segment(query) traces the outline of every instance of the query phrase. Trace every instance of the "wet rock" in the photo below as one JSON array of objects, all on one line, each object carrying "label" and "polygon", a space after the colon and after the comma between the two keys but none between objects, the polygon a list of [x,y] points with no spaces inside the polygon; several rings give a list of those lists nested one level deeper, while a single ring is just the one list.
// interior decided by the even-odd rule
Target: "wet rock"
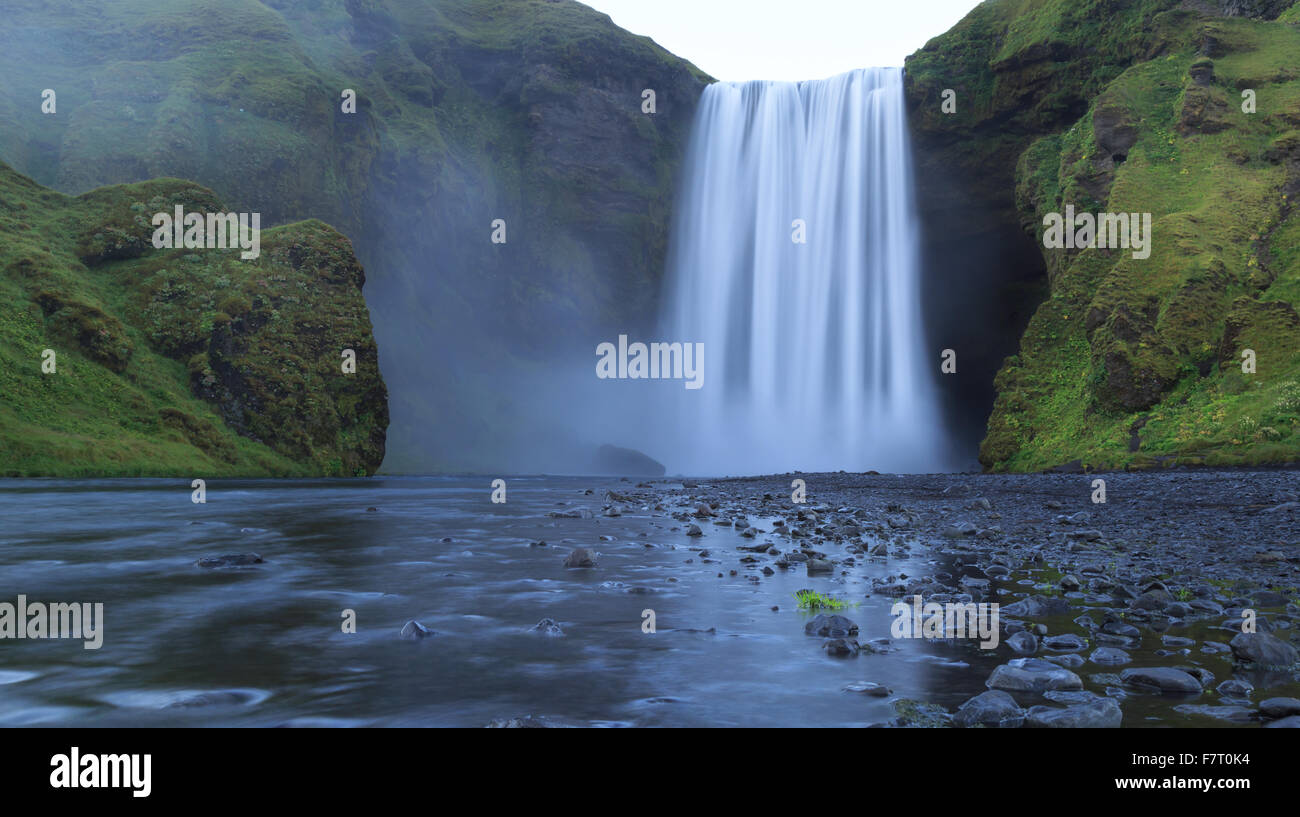
[{"label": "wet rock", "polygon": [[1300,716],[1300,700],[1295,698],[1277,697],[1262,701],[1259,706],[1260,714],[1264,717],[1270,719],[1276,719],[1294,716]]},{"label": "wet rock", "polygon": [[968,536],[974,536],[977,532],[977,527],[972,523],[965,521],[958,521],[946,527],[943,532],[943,536],[950,538],[962,538]]},{"label": "wet rock", "polygon": [[686,536],[699,537],[704,535],[702,530],[699,525],[691,524],[686,531]]},{"label": "wet rock", "polygon": [[574,728],[574,725],[555,722],[542,717],[528,716],[521,718],[510,718],[494,719],[484,728]]},{"label": "wet rock", "polygon": [[910,699],[903,699],[894,702],[894,707],[897,714],[895,725],[907,728],[941,728],[949,725],[951,717],[943,707]]},{"label": "wet rock", "polygon": [[953,718],[954,725],[965,728],[980,726],[992,728],[1019,728],[1025,721],[1025,712],[1008,693],[1000,690],[989,690],[968,700],[959,707]]},{"label": "wet rock", "polygon": [[1069,602],[1063,598],[1049,597],[1038,595],[1031,595],[1022,600],[1000,608],[1000,615],[1031,618],[1066,614],[1070,612]]},{"label": "wet rock", "polygon": [[1137,627],[1122,621],[1107,621],[1101,628],[1103,633],[1114,635],[1126,638],[1140,638],[1141,634]]},{"label": "wet rock", "polygon": [[1075,669],[1081,666],[1085,663],[1084,658],[1076,653],[1068,653],[1056,655],[1047,655],[1043,657],[1047,660],[1070,669]]},{"label": "wet rock", "polygon": [[856,623],[844,616],[836,614],[818,614],[804,626],[806,635],[834,638],[841,638],[858,634],[859,629]]},{"label": "wet rock", "polygon": [[1239,699],[1249,699],[1253,693],[1254,689],[1253,685],[1248,681],[1240,679],[1228,679],[1218,685],[1217,690],[1219,694],[1225,697]]},{"label": "wet rock", "polygon": [[1255,592],[1252,597],[1254,604],[1260,607],[1280,607],[1286,605],[1289,600],[1287,596],[1279,592],[1268,590],[1261,590]]},{"label": "wet rock", "polygon": [[1029,658],[1027,659],[1015,659],[996,668],[985,684],[991,689],[1000,689],[1009,691],[1042,692],[1049,690],[1061,690],[1082,689],[1082,682],[1078,675],[1069,670],[1043,660]]},{"label": "wet rock", "polygon": [[1055,651],[1070,652],[1074,652],[1086,649],[1088,642],[1081,637],[1075,634],[1060,634],[1062,635],[1051,636],[1044,639],[1043,643],[1046,648]]},{"label": "wet rock", "polygon": [[1093,692],[1082,690],[1050,690],[1043,693],[1043,697],[1053,702],[1061,704],[1070,705],[1088,703],[1103,697]]},{"label": "wet rock", "polygon": [[531,630],[549,637],[554,637],[563,636],[564,632],[558,623],[550,618],[542,618]]},{"label": "wet rock", "polygon": [[1132,668],[1124,670],[1121,674],[1121,678],[1125,684],[1134,687],[1154,689],[1162,693],[1179,694],[1198,694],[1203,690],[1199,680],[1184,671],[1168,667],[1157,667],[1155,668]]},{"label": "wet rock", "polygon": [[1240,661],[1253,663],[1268,667],[1289,667],[1297,662],[1297,653],[1295,648],[1269,633],[1257,632],[1255,633],[1239,633],[1228,643],[1235,657]]},{"label": "wet rock", "polygon": [[596,554],[592,550],[585,548],[577,548],[566,557],[564,563],[564,567],[569,568],[592,568],[596,566],[597,562]]},{"label": "wet rock", "polygon": [[889,688],[877,683],[871,682],[861,681],[848,684],[843,687],[843,691],[856,693],[873,697],[886,697],[893,693]]},{"label": "wet rock", "polygon": [[201,557],[195,564],[199,567],[208,569],[230,567],[244,567],[264,563],[263,557],[255,553],[247,553],[243,554],[229,554],[218,556]]},{"label": "wet rock", "polygon": [[1234,705],[1202,705],[1185,704],[1172,707],[1175,711],[1186,715],[1206,717],[1218,720],[1240,723],[1248,722],[1254,719],[1253,712],[1245,707]]},{"label": "wet rock", "polygon": [[1071,574],[1067,574],[1061,578],[1059,584],[1062,589],[1066,591],[1072,591],[1079,590],[1081,586],[1080,580],[1075,576]]},{"label": "wet rock", "polygon": [[436,633],[419,622],[414,620],[408,620],[400,630],[399,635],[402,639],[413,640],[419,640],[434,636]]},{"label": "wet rock", "polygon": [[1201,599],[1197,599],[1190,602],[1188,606],[1194,610],[1204,612],[1214,616],[1222,615],[1224,611],[1222,605],[1212,601]]},{"label": "wet rock", "polygon": [[1145,592],[1131,603],[1131,608],[1135,610],[1162,611],[1170,600],[1168,594],[1161,591],[1153,591],[1151,592]]},{"label": "wet rock", "polygon": [[1026,726],[1041,728],[1118,728],[1122,721],[1122,712],[1118,702],[1112,698],[1096,698],[1085,703],[1076,704],[1062,708],[1043,705],[1033,706],[1027,711]]},{"label": "wet rock", "polygon": [[590,508],[573,508],[566,511],[551,511],[545,514],[553,519],[594,519],[595,517]]},{"label": "wet rock", "polygon": [[1271,721],[1265,724],[1265,728],[1300,728],[1300,716],[1292,716],[1278,720]]},{"label": "wet rock", "polygon": [[1203,689],[1211,686],[1215,679],[1215,675],[1208,670],[1201,667],[1186,665],[1180,665],[1173,668],[1185,672],[1198,680]]},{"label": "wet rock", "polygon": [[1025,631],[1021,631],[1014,634],[1005,641],[1008,647],[1014,652],[1021,655],[1031,655],[1037,651],[1038,647],[1038,642],[1034,635]]},{"label": "wet rock", "polygon": [[857,654],[860,648],[857,640],[846,638],[831,638],[823,642],[822,647],[829,655],[837,657],[845,657]]},{"label": "wet rock", "polygon": [[806,569],[808,574],[821,573],[828,573],[833,571],[834,565],[829,560],[819,559],[809,559],[806,564]]}]

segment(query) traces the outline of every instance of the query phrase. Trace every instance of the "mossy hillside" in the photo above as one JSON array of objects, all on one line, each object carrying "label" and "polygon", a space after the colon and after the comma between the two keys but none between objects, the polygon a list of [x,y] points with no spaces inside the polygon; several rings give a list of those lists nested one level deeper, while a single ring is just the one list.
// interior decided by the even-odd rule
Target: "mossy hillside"
[{"label": "mossy hillside", "polygon": [[[936,37],[906,60],[906,78],[913,130],[918,146],[923,208],[932,213],[961,212],[967,217],[948,221],[950,228],[974,235],[990,223],[1015,221],[1012,175],[1019,155],[1038,136],[1063,131],[1087,109],[1092,98],[1125,69],[1159,51],[1187,25],[1192,14],[1165,14],[1179,5],[1179,0],[986,0],[943,36]],[[956,113],[946,115],[941,108],[944,90],[955,91]]]},{"label": "mossy hillside", "polygon": [[[387,421],[386,397],[361,286],[365,277],[345,238],[320,222],[302,222],[263,232],[260,258],[244,261],[236,250],[153,250],[151,216],[180,204],[188,211],[220,212],[226,208],[210,190],[173,178],[101,189],[73,198],[54,193],[0,164],[0,424],[0,474],[8,476],[278,476],[371,474],[382,462]],[[342,375],[340,354],[345,347],[357,351],[357,374]],[[42,372],[42,352],[56,351],[57,372]]]},{"label": "mossy hillside", "polygon": [[[708,77],[649,41],[620,30],[606,16],[572,0],[451,0],[416,2],[377,0],[135,0],[80,4],[69,12],[61,3],[20,0],[0,33],[0,70],[16,81],[0,87],[0,157],[64,193],[158,176],[190,177],[213,190],[235,210],[262,212],[266,225],[314,216],[350,235],[371,277],[367,290],[394,399],[394,448],[417,455],[422,470],[442,467],[423,455],[479,426],[478,407],[502,396],[449,387],[457,373],[435,350],[455,347],[508,382],[615,333],[647,329],[654,321],[676,176],[696,101]],[[59,89],[59,115],[39,115],[39,90]],[[346,88],[357,91],[357,115],[342,114],[340,93]],[[507,221],[508,244],[489,242],[492,221]],[[658,113],[641,113],[641,92],[656,90]]]},{"label": "mossy hillside", "polygon": [[[1066,132],[1039,138],[1022,153],[1017,171],[1017,198],[1025,221],[1041,237],[1042,215],[1073,203],[1079,211],[1152,212],[1155,237],[1150,259],[1140,260],[1121,250],[1043,251],[1052,293],[1032,318],[1017,355],[1008,360],[997,380],[998,396],[980,457],[988,468],[1036,470],[1076,460],[1096,468],[1176,463],[1221,465],[1293,462],[1300,458],[1300,418],[1293,406],[1300,373],[1300,321],[1295,312],[1300,281],[1292,203],[1300,177],[1292,133],[1300,106],[1300,77],[1293,58],[1300,50],[1300,29],[1284,22],[1197,17],[1180,46],[1128,69],[1094,98],[1087,112]],[[1259,355],[1257,374],[1242,375],[1240,352],[1249,347]],[[1242,89],[1256,91],[1258,113],[1242,113]]]}]

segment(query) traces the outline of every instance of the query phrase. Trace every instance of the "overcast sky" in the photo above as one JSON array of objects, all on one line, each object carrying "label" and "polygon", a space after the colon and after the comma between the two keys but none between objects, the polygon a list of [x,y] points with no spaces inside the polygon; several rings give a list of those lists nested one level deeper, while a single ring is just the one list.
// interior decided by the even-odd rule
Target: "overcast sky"
[{"label": "overcast sky", "polygon": [[822,79],[857,67],[901,66],[905,57],[948,29],[978,4],[977,0],[751,0],[581,0],[610,15],[616,24],[634,33],[649,36],[667,50],[690,61],[717,79],[732,81],[756,79],[789,80]]}]

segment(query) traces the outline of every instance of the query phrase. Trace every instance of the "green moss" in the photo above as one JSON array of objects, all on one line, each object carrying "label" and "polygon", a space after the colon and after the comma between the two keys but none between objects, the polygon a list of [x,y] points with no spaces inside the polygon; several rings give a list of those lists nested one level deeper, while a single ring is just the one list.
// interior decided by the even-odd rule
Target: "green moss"
[{"label": "green moss", "polygon": [[[1036,470],[1074,461],[1093,467],[1145,467],[1173,463],[1228,465],[1300,461],[1300,436],[1281,390],[1300,378],[1300,234],[1289,198],[1300,186],[1296,129],[1300,122],[1300,29],[1285,22],[1207,16],[1166,3],[1059,3],[1054,0],[1005,0],[983,4],[962,24],[908,61],[917,93],[958,80],[973,82],[965,124],[919,114],[921,129],[966,130],[977,142],[963,154],[984,162],[1007,152],[1008,144],[981,129],[1014,127],[1036,137],[1021,137],[1014,181],[1016,216],[1041,239],[1043,216],[1072,204],[1078,212],[1152,213],[1154,235],[1150,257],[1140,260],[1121,250],[1043,250],[1051,294],[1030,320],[1017,355],[1007,360],[996,380],[997,396],[980,459],[992,470]],[[1240,352],[1249,347],[1259,355],[1256,374],[1242,374]],[[1244,113],[1242,90],[1256,96],[1257,113]],[[1084,103],[1064,122],[1065,99]]]},{"label": "green moss", "polygon": [[[361,290],[363,275],[346,240],[321,222],[302,222],[262,233],[262,257],[240,262],[237,252],[221,250],[153,250],[148,214],[171,211],[178,202],[188,209],[225,209],[209,190],[174,179],[100,189],[74,199],[54,194],[0,164],[0,324],[0,476],[265,476],[370,473],[382,462],[388,408]],[[343,376],[339,356],[343,347],[357,350],[358,374]],[[41,370],[46,348],[55,352],[55,372]]]},{"label": "green moss", "polygon": [[[371,277],[368,295],[385,347],[385,363],[395,393],[403,393],[399,453],[422,454],[419,462],[396,461],[394,468],[462,468],[472,464],[422,456],[438,447],[429,435],[447,434],[491,458],[501,427],[519,425],[520,411],[483,418],[484,406],[502,404],[502,384],[535,375],[564,346],[586,345],[588,334],[635,330],[652,324],[667,248],[675,179],[698,96],[709,78],[647,39],[621,30],[604,14],[572,0],[273,0],[124,0],[62,7],[48,2],[24,2],[5,10],[5,31],[41,33],[10,38],[0,62],[0,157],[50,187],[72,194],[102,185],[168,176],[198,180],[234,210],[261,212],[263,227],[317,217],[350,236]],[[170,353],[187,357],[222,311],[236,324],[242,315],[223,307],[224,294],[191,318],[153,303],[149,341],[169,344]],[[462,361],[466,370],[490,358],[495,379],[450,370],[424,352],[453,343],[484,358]],[[82,250],[91,259],[134,251],[109,230]],[[59,115],[39,116],[30,96],[32,87],[58,89]],[[509,222],[508,246],[478,240],[496,217]],[[641,113],[641,92],[648,87],[658,94],[655,116]],[[356,91],[356,114],[340,111],[342,90]]]}]

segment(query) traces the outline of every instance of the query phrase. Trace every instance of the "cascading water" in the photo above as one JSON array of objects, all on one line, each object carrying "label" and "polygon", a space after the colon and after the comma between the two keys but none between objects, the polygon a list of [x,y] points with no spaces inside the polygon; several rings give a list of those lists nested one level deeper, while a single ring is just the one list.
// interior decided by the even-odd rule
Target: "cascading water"
[{"label": "cascading water", "polygon": [[926,347],[922,330],[918,231],[901,69],[863,69],[822,81],[716,83],[703,93],[687,158],[673,235],[664,330],[671,340],[704,343],[707,374],[703,388],[673,398],[682,401],[671,436],[662,449],[671,471],[704,474],[772,473],[794,470],[940,471],[948,468],[948,446],[935,395],[939,353]]}]

